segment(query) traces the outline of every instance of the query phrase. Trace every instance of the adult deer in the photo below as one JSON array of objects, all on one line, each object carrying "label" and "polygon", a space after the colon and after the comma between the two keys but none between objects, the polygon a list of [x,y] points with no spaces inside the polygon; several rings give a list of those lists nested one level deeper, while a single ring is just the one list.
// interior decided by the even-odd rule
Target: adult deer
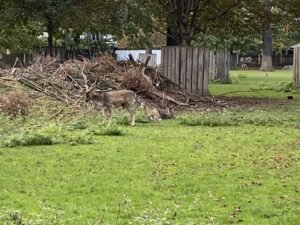
[{"label": "adult deer", "polygon": [[130,90],[115,90],[117,91],[112,91],[100,93],[89,93],[87,97],[87,99],[97,103],[103,106],[104,108],[103,114],[111,119],[112,115],[112,107],[120,107],[124,108],[130,113],[131,117],[131,126],[135,126],[135,118],[134,105],[137,101],[135,92],[134,92]]}]

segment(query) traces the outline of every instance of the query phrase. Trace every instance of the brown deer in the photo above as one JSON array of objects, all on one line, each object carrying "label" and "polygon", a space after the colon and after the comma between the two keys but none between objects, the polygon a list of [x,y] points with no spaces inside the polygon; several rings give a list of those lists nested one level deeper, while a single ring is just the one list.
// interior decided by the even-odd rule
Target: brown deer
[{"label": "brown deer", "polygon": [[131,126],[135,126],[135,118],[134,105],[137,101],[135,92],[134,92],[130,90],[118,90],[116,91],[112,91],[100,93],[99,94],[93,93],[89,93],[87,97],[87,99],[97,103],[103,106],[104,107],[104,111],[103,112],[104,116],[108,115],[111,120],[112,114],[112,108],[113,106],[117,107],[121,107],[127,109],[131,116]]},{"label": "brown deer", "polygon": [[147,106],[146,104],[142,103],[142,105],[141,105],[144,110],[145,115],[152,121],[156,122],[161,121],[161,116],[157,109],[154,107]]}]

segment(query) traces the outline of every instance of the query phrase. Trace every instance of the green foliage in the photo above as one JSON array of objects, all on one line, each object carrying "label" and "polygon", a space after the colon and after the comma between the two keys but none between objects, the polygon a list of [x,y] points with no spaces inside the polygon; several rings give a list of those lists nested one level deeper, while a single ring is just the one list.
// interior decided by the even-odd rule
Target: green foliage
[{"label": "green foliage", "polygon": [[300,117],[293,115],[282,114],[276,115],[270,114],[269,111],[257,110],[249,110],[245,111],[237,110],[229,110],[231,111],[205,113],[186,115],[179,117],[180,124],[191,126],[212,126],[210,127],[219,126],[236,126],[240,125],[240,126],[248,124],[259,126],[270,126],[281,125],[285,124],[289,126],[291,125],[295,125],[295,123],[300,122]]},{"label": "green foliage", "polygon": [[127,132],[124,128],[120,127],[117,123],[112,121],[108,122],[104,121],[104,122],[94,125],[89,128],[89,132],[95,135],[113,136],[123,136],[127,134]]},{"label": "green foliage", "polygon": [[291,82],[288,83],[280,81],[280,82],[275,83],[271,82],[262,82],[257,85],[258,86],[251,87],[252,90],[269,90],[279,92],[292,92],[294,90],[298,90],[293,88],[293,83]]},{"label": "green foliage", "polygon": [[258,111],[254,111],[254,112],[246,114],[241,118],[241,122],[245,124],[250,124],[262,126],[271,126],[283,124],[284,121],[283,118],[278,118],[278,117],[268,113],[269,112]]},{"label": "green foliage", "polygon": [[200,126],[198,125],[205,126],[213,126],[211,127],[218,126],[228,126],[237,125],[238,121],[235,120],[235,118],[233,118],[231,114],[227,113],[200,113],[202,114],[192,115],[194,116],[186,115],[179,118],[181,124],[191,126]]},{"label": "green foliage", "polygon": [[55,140],[50,136],[43,134],[42,134],[35,132],[24,132],[26,133],[16,134],[11,136],[6,140],[2,141],[2,145],[8,147],[25,146],[44,145],[51,145],[55,143]]},{"label": "green foliage", "polygon": [[233,81],[230,77],[228,80],[224,80],[216,79],[210,80],[210,83],[213,84],[232,84],[232,83],[237,81],[235,80]]}]

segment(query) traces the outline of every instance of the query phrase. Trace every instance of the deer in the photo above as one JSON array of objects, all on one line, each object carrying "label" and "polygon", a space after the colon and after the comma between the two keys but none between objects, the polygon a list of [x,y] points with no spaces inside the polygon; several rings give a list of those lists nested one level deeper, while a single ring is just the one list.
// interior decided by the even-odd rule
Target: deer
[{"label": "deer", "polygon": [[134,106],[135,102],[138,102],[136,97],[136,93],[130,90],[117,90],[115,91],[111,91],[107,92],[97,93],[94,92],[87,95],[87,99],[97,103],[103,106],[104,107],[103,114],[105,117],[108,116],[110,120],[112,117],[112,107],[120,107],[124,108],[130,113],[131,117],[131,126],[135,126],[135,117]]},{"label": "deer", "polygon": [[156,122],[161,121],[161,116],[158,110],[154,107],[147,106],[146,104],[142,103],[141,106],[144,110],[145,115],[152,121]]}]

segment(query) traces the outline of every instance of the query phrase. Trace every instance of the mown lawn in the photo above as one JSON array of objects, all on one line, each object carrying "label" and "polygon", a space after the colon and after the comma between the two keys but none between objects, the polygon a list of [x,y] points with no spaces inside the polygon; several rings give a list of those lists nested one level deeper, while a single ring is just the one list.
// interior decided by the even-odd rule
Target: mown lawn
[{"label": "mown lawn", "polygon": [[214,83],[210,84],[209,89],[211,94],[216,95],[237,96],[251,96],[263,98],[267,98],[286,99],[287,96],[291,95],[295,98],[300,99],[300,94],[299,90],[294,90],[290,87],[293,80],[293,71],[289,70],[278,70],[274,72],[265,72],[254,70],[250,70],[242,71],[238,70],[236,71],[230,71],[231,84],[226,85]]},{"label": "mown lawn", "polygon": [[[139,123],[133,128],[121,124],[115,127],[123,132],[120,136],[98,134],[95,130],[100,124],[95,117],[82,117],[66,121],[45,121],[32,114],[28,120],[10,120],[0,115],[0,141],[4,146],[8,143],[18,144],[13,138],[15,134],[21,139],[30,133],[48,135],[56,139],[60,137],[72,139],[66,143],[61,140],[54,141],[51,145],[8,147],[0,147],[0,224],[60,224],[64,225],[107,224],[217,224],[237,224],[298,225],[300,220],[300,101],[293,101],[287,104],[261,108],[252,108],[245,110],[231,110],[222,114],[201,115],[194,113],[179,116],[175,119],[158,123]],[[82,136],[93,138],[94,144],[80,144]],[[213,84],[210,89],[217,94],[219,85]],[[237,84],[219,86],[225,89],[232,87]],[[278,92],[283,95],[287,93]]]}]

